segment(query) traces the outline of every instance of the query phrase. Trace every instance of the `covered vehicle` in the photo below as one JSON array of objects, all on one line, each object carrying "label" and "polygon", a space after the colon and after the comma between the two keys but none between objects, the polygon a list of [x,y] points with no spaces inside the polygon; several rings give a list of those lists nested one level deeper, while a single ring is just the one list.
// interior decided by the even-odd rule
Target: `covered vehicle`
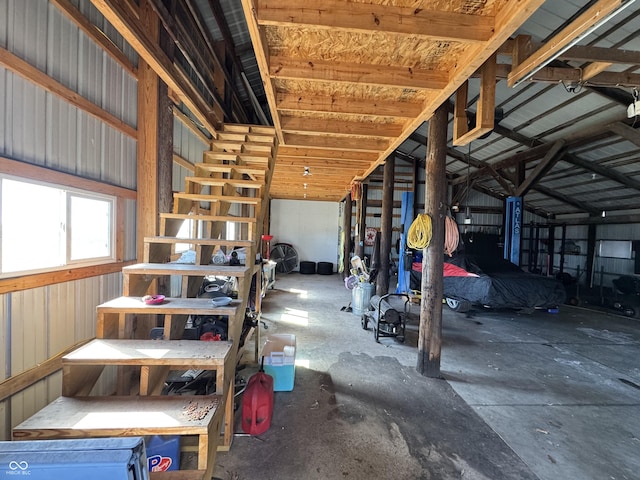
[{"label": "covered vehicle", "polygon": [[[463,312],[469,311],[474,304],[492,308],[504,308],[528,311],[539,309],[555,308],[565,302],[566,296],[563,284],[555,278],[531,274],[524,271],[516,265],[506,260],[489,256],[475,256],[460,254],[445,258],[443,277],[443,293],[448,306],[454,311]],[[412,279],[415,273],[422,273],[413,271]]]}]

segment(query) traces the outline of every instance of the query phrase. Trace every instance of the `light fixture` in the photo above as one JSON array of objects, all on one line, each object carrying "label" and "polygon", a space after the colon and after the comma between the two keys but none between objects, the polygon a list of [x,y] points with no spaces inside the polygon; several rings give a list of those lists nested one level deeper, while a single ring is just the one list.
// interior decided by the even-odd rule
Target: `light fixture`
[{"label": "light fixture", "polygon": [[[536,66],[527,74],[513,84],[512,86],[515,87],[524,82],[529,80],[537,73],[544,68],[550,63],[558,58],[568,50],[614,17],[633,4],[637,0],[622,0],[619,6],[601,18],[586,30],[569,42],[553,55]],[[563,31],[561,31],[558,35],[559,36],[563,35]],[[597,4],[593,7],[597,8]]]},{"label": "light fixture", "polygon": [[304,167],[303,176],[308,176],[312,175],[308,166],[306,166]]},{"label": "light fixture", "polygon": [[606,212],[604,209],[601,214],[602,218],[605,218],[606,216]]},{"label": "light fixture", "polygon": [[307,183],[303,183],[304,190],[305,189],[307,189]]}]

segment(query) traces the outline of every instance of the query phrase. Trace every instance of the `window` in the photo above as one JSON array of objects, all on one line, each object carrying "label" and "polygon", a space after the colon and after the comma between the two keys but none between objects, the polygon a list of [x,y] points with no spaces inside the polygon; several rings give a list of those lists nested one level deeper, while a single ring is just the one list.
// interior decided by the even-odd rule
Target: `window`
[{"label": "window", "polygon": [[8,277],[18,274],[33,273],[58,269],[70,266],[92,265],[115,260],[115,197],[1,175],[0,179],[1,201],[1,263],[0,276]]}]

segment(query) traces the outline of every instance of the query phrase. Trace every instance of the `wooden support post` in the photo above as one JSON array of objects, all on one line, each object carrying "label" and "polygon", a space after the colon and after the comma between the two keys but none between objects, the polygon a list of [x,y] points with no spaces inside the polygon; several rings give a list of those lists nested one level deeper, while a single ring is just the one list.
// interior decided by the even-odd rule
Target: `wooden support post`
[{"label": "wooden support post", "polygon": [[360,211],[359,215],[358,230],[357,242],[355,252],[360,258],[364,259],[364,251],[365,253],[364,245],[366,222],[367,199],[368,189],[368,184],[362,184],[362,188],[361,197],[358,207]]},{"label": "wooden support post", "polygon": [[346,278],[350,276],[350,270],[351,266],[350,259],[350,254],[352,246],[351,243],[352,217],[352,200],[350,192],[346,198],[344,203],[343,222],[343,232],[344,236],[343,253],[343,278]]},{"label": "wooden support post", "polygon": [[[593,274],[594,276],[594,261],[596,246],[597,225],[593,224],[589,224],[588,228],[587,249],[585,272],[586,273],[585,284],[587,288],[592,288],[594,281]],[[578,280],[579,283],[579,277]]]},{"label": "wooden support post", "polygon": [[395,174],[395,156],[391,155],[386,161],[384,165],[382,201],[381,224],[380,261],[378,273],[376,279],[376,294],[380,296],[386,295],[389,291],[389,276],[393,215],[393,205]]},{"label": "wooden support post", "polygon": [[[156,72],[140,57],[138,69],[138,114],[137,175],[137,251],[138,261],[141,261],[144,249],[144,238],[157,235],[158,201],[158,105],[159,80]],[[155,13],[145,0],[140,6],[149,36],[157,41],[159,30],[159,22]]]},{"label": "wooden support post", "polygon": [[423,250],[421,301],[417,369],[421,375],[433,378],[440,378],[442,318],[444,245],[446,208],[445,195],[447,186],[446,175],[446,154],[448,111],[448,104],[443,104],[436,111],[434,115],[429,121],[429,129],[427,146],[426,167],[425,211],[432,219],[432,237],[430,246]]}]

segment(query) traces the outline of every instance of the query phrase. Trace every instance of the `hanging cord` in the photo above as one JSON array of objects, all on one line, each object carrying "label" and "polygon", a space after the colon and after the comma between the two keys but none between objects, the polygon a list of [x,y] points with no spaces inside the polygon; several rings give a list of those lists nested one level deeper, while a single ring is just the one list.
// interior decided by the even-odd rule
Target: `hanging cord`
[{"label": "hanging cord", "polygon": [[452,217],[447,216],[445,219],[445,236],[444,253],[451,257],[456,250],[458,246],[459,240],[459,232],[457,224]]},{"label": "hanging cord", "polygon": [[407,238],[407,247],[414,249],[423,249],[429,246],[432,236],[432,222],[430,216],[426,214],[419,214],[409,228]]}]

